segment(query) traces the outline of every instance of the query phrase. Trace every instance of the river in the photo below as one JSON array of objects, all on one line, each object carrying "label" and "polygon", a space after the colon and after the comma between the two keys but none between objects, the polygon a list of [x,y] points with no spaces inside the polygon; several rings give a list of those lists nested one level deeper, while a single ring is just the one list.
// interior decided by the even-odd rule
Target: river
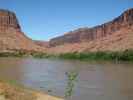
[{"label": "river", "polygon": [[75,83],[74,91],[72,96],[72,100],[133,100],[133,63],[128,63],[120,62],[122,63],[108,62],[94,62],[84,61],[70,60],[50,59],[44,59],[24,58],[0,58],[0,78],[10,80],[16,80],[16,82],[30,88],[43,91],[49,94],[63,97],[64,96],[67,85],[67,77],[65,73],[67,72],[74,71],[78,73],[77,81]]}]

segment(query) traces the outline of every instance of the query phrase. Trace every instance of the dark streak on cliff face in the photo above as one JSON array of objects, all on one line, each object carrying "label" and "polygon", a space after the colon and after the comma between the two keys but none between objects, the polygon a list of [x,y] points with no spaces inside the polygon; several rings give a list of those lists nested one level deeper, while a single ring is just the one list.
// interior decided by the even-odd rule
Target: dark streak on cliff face
[{"label": "dark streak on cliff face", "polygon": [[7,10],[0,9],[0,33],[4,33],[8,31],[13,30],[19,32],[21,32],[21,29],[16,16],[15,13],[12,12]]},{"label": "dark streak on cliff face", "polygon": [[91,28],[81,28],[74,31],[69,32],[66,34],[62,36],[54,38],[50,40],[50,46],[53,46],[62,45],[66,43],[75,43],[83,41],[92,41],[92,40],[101,38],[106,36],[109,35],[113,34],[115,32],[124,28],[130,28],[133,24],[133,8],[130,9],[126,11],[121,15],[113,20],[107,23]]}]

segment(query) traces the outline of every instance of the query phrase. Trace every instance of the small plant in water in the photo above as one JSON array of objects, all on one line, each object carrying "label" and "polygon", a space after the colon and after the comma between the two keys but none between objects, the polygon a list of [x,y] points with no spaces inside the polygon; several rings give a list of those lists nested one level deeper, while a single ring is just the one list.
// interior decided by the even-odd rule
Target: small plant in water
[{"label": "small plant in water", "polygon": [[79,73],[73,71],[71,72],[67,72],[66,74],[68,79],[66,80],[68,80],[66,89],[65,94],[65,98],[68,99],[66,98],[71,98],[73,91],[73,87],[74,89],[75,84],[78,74]]}]

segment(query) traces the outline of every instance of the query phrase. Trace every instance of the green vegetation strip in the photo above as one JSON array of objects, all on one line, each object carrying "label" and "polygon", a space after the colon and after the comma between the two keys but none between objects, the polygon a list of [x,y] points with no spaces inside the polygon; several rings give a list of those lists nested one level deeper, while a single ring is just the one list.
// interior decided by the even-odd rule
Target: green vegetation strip
[{"label": "green vegetation strip", "polygon": [[133,61],[133,50],[127,50],[118,52],[117,51],[113,52],[110,51],[106,52],[100,52],[102,51],[94,52],[89,52],[75,53],[77,52],[73,53],[67,53],[55,55],[51,55],[44,53],[37,53],[32,55],[33,57],[38,58],[54,58],[69,59],[84,60],[104,60],[111,61],[109,60],[114,61]]},{"label": "green vegetation strip", "polygon": [[86,52],[76,53],[78,52],[70,53],[58,54],[56,55],[44,53],[38,52],[32,52],[28,53],[20,51],[19,51],[12,53],[7,53],[9,52],[4,53],[0,53],[0,57],[23,57],[27,56],[25,57],[31,56],[35,58],[57,58],[66,59],[70,59],[85,60],[105,60],[109,61],[107,60],[120,61],[133,61],[133,50],[127,50],[123,51],[109,51],[101,52],[103,51],[93,52]]}]

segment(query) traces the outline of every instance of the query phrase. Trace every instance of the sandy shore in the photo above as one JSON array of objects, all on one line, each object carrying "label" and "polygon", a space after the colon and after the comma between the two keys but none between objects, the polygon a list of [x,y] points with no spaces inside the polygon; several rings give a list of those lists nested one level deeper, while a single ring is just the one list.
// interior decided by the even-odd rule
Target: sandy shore
[{"label": "sandy shore", "polygon": [[8,84],[4,82],[4,83],[0,81],[0,100],[64,100],[64,99],[57,97],[51,96],[47,94],[36,91],[31,90],[17,86]]}]

